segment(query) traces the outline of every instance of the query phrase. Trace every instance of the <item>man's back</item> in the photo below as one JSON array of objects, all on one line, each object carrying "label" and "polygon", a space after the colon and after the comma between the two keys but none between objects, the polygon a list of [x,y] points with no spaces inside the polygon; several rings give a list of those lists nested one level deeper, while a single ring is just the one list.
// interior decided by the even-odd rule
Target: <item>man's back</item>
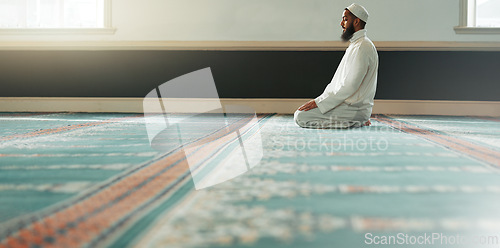
[{"label": "man's back", "polygon": [[[342,101],[342,97],[346,97],[344,101],[348,105],[361,109],[372,108],[376,90],[378,71],[378,67],[379,61],[377,52],[375,47],[371,40],[366,35],[366,30],[361,30],[356,32],[351,39],[351,43],[347,49],[345,54],[331,82],[325,90],[326,95],[337,94],[342,87],[346,87],[351,88],[352,95],[348,96],[344,95],[340,97]],[[352,78],[357,76],[361,81],[358,87],[359,79],[357,81]]]},{"label": "man's back", "polygon": [[363,29],[356,32],[351,39],[350,44],[330,83],[326,88],[322,95],[316,98],[315,100],[321,112],[325,113],[342,105],[347,105],[344,107],[354,110],[363,110],[365,118],[369,118],[373,104],[376,88],[378,65],[378,56],[374,45],[366,36],[366,30]]}]

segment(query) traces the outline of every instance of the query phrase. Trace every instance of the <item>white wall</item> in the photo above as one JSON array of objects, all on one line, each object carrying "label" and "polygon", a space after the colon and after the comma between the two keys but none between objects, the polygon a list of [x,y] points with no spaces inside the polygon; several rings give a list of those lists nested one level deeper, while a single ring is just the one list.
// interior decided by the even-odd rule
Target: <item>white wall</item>
[{"label": "white wall", "polygon": [[[80,41],[241,41],[338,41],[341,30],[339,24],[343,9],[350,4],[353,0],[139,0],[112,0],[113,14],[113,26],[118,29],[115,34],[97,35],[0,35],[0,41],[63,41],[67,40]],[[500,35],[477,35],[455,34],[453,27],[458,25],[460,0],[356,0],[367,8],[371,15],[367,26],[369,37],[375,41],[495,41],[500,42]]]}]

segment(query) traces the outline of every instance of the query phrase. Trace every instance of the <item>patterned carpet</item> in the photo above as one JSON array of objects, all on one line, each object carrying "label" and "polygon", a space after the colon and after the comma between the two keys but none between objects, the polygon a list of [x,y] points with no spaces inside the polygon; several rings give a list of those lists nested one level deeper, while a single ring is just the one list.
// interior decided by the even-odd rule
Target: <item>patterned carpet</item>
[{"label": "patterned carpet", "polygon": [[[291,115],[258,115],[254,122],[245,114],[226,116],[224,127],[213,127],[210,115],[194,116],[181,144],[163,137],[164,146],[159,149],[151,145],[142,115],[132,114],[32,113],[2,113],[0,120],[0,248],[9,247],[368,247],[388,243],[398,247],[485,247],[499,247],[500,231],[500,131],[499,118],[484,117],[406,116],[373,115],[371,127],[343,130],[315,130],[297,128]],[[256,166],[248,163],[236,178],[197,191],[193,180],[205,180],[212,173],[221,174],[220,164],[240,166],[243,161],[252,161],[252,154],[259,154]]]}]

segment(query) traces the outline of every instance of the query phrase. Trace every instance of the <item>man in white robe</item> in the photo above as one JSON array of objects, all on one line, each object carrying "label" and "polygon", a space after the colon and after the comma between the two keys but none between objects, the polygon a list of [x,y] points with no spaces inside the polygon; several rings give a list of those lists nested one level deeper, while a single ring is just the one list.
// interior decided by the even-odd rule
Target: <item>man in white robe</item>
[{"label": "man in white robe", "polygon": [[294,117],[295,121],[299,126],[307,128],[344,128],[359,127],[371,124],[369,120],[372,110],[376,90],[378,67],[378,55],[375,47],[371,40],[367,37],[365,27],[368,17],[368,13],[365,8],[357,4],[353,4],[346,8],[343,14],[341,24],[343,29],[342,40],[351,42],[345,53],[337,69],[333,78],[324,91],[320,96],[304,104],[295,112]]}]

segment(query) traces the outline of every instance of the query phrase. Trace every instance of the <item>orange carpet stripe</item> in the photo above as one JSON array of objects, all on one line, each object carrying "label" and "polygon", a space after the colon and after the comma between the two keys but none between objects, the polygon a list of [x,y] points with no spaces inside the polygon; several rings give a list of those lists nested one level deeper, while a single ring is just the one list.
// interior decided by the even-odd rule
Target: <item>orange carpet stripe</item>
[{"label": "orange carpet stripe", "polygon": [[480,160],[496,166],[500,166],[500,152],[495,151],[482,146],[477,145],[467,141],[444,135],[421,129],[415,126],[396,120],[381,116],[376,116],[375,119],[379,121],[395,128],[404,132],[414,134],[435,142],[450,148],[457,151],[468,155]]},{"label": "orange carpet stripe", "polygon": [[[110,227],[116,222],[151,199],[190,170],[184,156],[193,156],[196,163],[205,159],[207,151],[212,151],[217,147],[223,145],[232,139],[227,134],[244,126],[248,119],[243,119],[231,125],[232,126],[185,147],[192,147],[207,144],[191,154],[184,154],[183,150],[178,151],[161,160],[157,161],[146,167],[134,173],[74,205],[51,215],[19,231],[15,238],[11,237],[7,238],[7,244],[11,244],[15,247],[25,247],[18,242],[23,240],[38,241],[40,237],[50,236],[56,241],[43,243],[46,247],[77,246],[90,242],[92,237],[95,237]],[[85,216],[101,207],[104,209],[89,217]],[[114,203],[112,202],[128,192],[126,196]],[[69,223],[74,223],[76,227],[66,228]],[[178,161],[172,168],[161,172]],[[147,182],[142,187],[137,188],[142,182]],[[57,230],[66,230],[66,233],[61,233]],[[36,237],[31,233],[36,229]],[[82,222],[81,218],[85,218]]]},{"label": "orange carpet stripe", "polygon": [[498,122],[500,122],[500,119],[499,118],[491,117],[476,117],[479,119],[491,121]]},{"label": "orange carpet stripe", "polygon": [[59,133],[78,129],[82,128],[95,126],[127,120],[144,116],[141,114],[134,116],[127,117],[113,118],[108,120],[102,121],[91,122],[79,124],[67,126],[57,127],[59,128],[45,129],[41,130],[22,134],[16,134],[3,137],[0,137],[0,141],[7,141],[15,139],[31,138],[34,137]]}]

